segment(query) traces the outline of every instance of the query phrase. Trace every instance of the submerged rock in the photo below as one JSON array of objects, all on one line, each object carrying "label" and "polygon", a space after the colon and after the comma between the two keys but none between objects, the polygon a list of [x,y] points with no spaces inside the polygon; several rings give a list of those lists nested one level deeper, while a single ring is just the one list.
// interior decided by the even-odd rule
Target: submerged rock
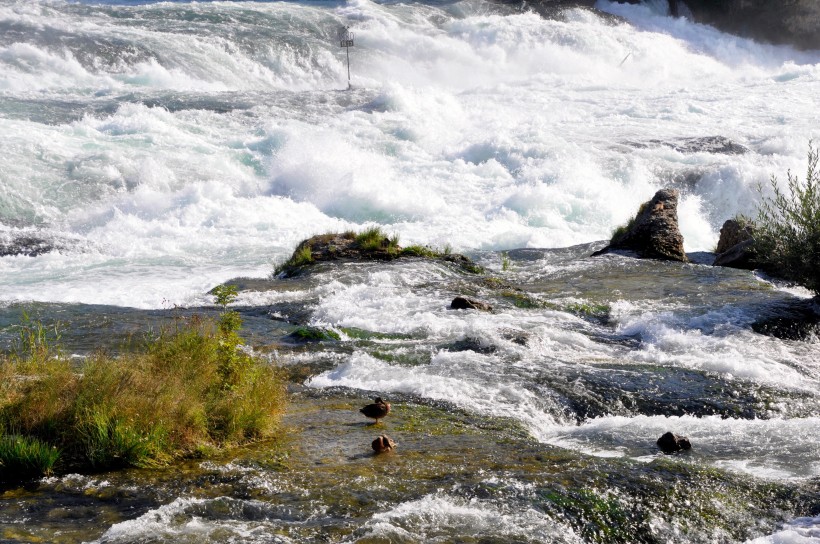
[{"label": "submerged rock", "polygon": [[395,450],[396,444],[391,438],[386,435],[381,435],[371,442],[372,449],[374,450],[376,454],[384,453]]},{"label": "submerged rock", "polygon": [[660,189],[652,199],[640,206],[637,216],[631,220],[627,226],[617,230],[608,246],[592,254],[596,256],[616,250],[625,250],[634,251],[639,257],[688,262],[683,246],[683,238],[678,227],[677,210],[679,192],[674,189]]},{"label": "submerged rock", "polygon": [[451,303],[450,309],[458,310],[463,309],[472,309],[482,311],[492,311],[492,307],[489,303],[466,297],[456,296]]},{"label": "submerged rock", "polygon": [[671,432],[667,432],[657,440],[657,445],[664,453],[669,454],[674,453],[678,451],[691,449],[691,444],[688,438],[677,435]]}]

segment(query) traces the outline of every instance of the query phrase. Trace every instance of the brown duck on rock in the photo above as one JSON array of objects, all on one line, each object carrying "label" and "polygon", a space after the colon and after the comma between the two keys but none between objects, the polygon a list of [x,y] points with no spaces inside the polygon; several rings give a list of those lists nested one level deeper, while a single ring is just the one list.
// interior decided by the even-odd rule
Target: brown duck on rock
[{"label": "brown duck on rock", "polygon": [[375,399],[375,403],[369,404],[359,410],[360,412],[369,418],[375,419],[376,423],[390,412],[391,407],[389,403],[385,402],[379,397]]}]

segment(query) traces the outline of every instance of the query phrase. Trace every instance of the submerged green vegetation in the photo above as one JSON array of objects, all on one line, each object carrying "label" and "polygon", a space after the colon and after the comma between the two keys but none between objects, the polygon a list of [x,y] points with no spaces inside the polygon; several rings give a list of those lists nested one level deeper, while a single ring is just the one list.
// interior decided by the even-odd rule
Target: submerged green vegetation
[{"label": "submerged green vegetation", "polygon": [[285,402],[285,376],[279,369],[247,352],[238,333],[242,322],[239,314],[225,308],[236,296],[235,287],[223,286],[213,292],[223,309],[217,322],[193,317],[146,340],[142,350],[114,357],[100,351],[77,365],[60,351],[55,335],[38,323],[25,322],[20,327],[20,341],[15,351],[0,358],[0,480],[23,480],[60,470],[73,470],[160,466],[179,458],[199,456],[206,452],[275,435]]},{"label": "submerged green vegetation", "polygon": [[801,181],[797,176],[787,171],[787,195],[775,176],[771,176],[772,197],[763,196],[754,229],[754,246],[757,257],[768,269],[785,278],[801,284],[820,296],[820,171],[817,166],[820,161],[820,151],[810,143],[807,160],[808,164],[805,180]]}]

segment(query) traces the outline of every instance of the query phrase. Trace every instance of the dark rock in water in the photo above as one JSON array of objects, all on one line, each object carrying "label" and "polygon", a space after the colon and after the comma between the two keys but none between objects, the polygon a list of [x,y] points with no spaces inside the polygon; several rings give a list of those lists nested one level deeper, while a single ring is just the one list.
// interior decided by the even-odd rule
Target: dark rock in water
[{"label": "dark rock in water", "polygon": [[820,299],[792,301],[787,305],[779,307],[767,307],[768,315],[761,317],[750,326],[757,333],[786,340],[805,341],[811,338],[820,336]]},{"label": "dark rock in water", "polygon": [[6,239],[0,239],[0,257],[20,255],[33,257],[47,253],[56,249],[53,243],[45,239],[34,236],[25,235],[14,238]]},{"label": "dark rock in water", "polygon": [[386,435],[379,435],[371,444],[372,448],[376,454],[384,453],[395,450],[396,443],[390,438]]},{"label": "dark rock in water", "polygon": [[469,337],[441,347],[453,352],[471,351],[482,354],[491,354],[498,351],[498,347],[494,345],[483,342],[480,339]]},{"label": "dark rock in water", "polygon": [[719,240],[715,252],[719,254],[724,252],[736,245],[751,239],[753,235],[753,228],[752,224],[744,221],[740,221],[736,219],[728,219],[721,228]]},{"label": "dark rock in water", "polygon": [[707,137],[687,138],[674,143],[667,144],[682,153],[689,153],[706,152],[716,154],[722,154],[735,155],[748,153],[749,149],[742,145],[736,143],[727,138],[720,136],[711,136]]},{"label": "dark rock in water", "polygon": [[445,254],[440,257],[441,261],[452,263],[464,270],[472,273],[479,274],[484,272],[483,268],[464,255],[450,253],[452,254]]},{"label": "dark rock in water", "polygon": [[654,147],[667,146],[681,153],[693,153],[704,152],[716,154],[738,155],[748,153],[749,149],[742,145],[722,136],[707,136],[705,137],[698,137],[684,138],[672,141],[667,141],[652,139],[645,142],[624,142],[629,146],[640,149]]},{"label": "dark rock in water", "polygon": [[712,264],[715,266],[719,266],[750,270],[759,269],[761,265],[756,256],[753,237],[754,228],[752,224],[734,219],[730,219],[725,222],[720,231],[720,238],[716,250],[717,254]]},{"label": "dark rock in water", "polygon": [[677,435],[671,432],[667,432],[657,440],[657,445],[664,453],[669,454],[674,453],[678,451],[691,449],[691,444],[688,438]]},{"label": "dark rock in water", "polygon": [[712,266],[718,266],[749,270],[754,270],[760,268],[754,249],[754,241],[750,239],[735,245],[724,252],[717,255]]},{"label": "dark rock in water", "polygon": [[680,9],[682,14],[691,15],[694,21],[714,26],[723,31],[763,41],[779,44],[790,44],[803,49],[820,49],[820,2],[815,0],[678,0],[676,4],[685,4],[687,10]]},{"label": "dark rock in water", "polygon": [[676,189],[663,189],[658,191],[652,199],[641,206],[636,217],[624,228],[616,232],[608,246],[592,254],[594,256],[610,252],[614,250],[623,250],[634,251],[639,257],[688,262],[683,246],[683,238],[678,227],[677,208],[679,193]]},{"label": "dark rock in water", "polygon": [[456,296],[451,303],[450,309],[458,310],[461,309],[471,309],[483,311],[492,311],[492,306],[485,302],[465,297]]}]

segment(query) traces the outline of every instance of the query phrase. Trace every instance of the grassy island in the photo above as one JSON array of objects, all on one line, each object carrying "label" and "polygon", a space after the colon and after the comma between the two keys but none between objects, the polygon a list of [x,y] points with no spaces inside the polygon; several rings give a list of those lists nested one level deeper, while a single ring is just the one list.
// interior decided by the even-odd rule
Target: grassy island
[{"label": "grassy island", "polygon": [[183,457],[200,457],[218,449],[272,436],[276,431],[285,402],[285,378],[277,368],[245,351],[239,332],[242,323],[239,314],[225,309],[237,294],[233,287],[221,286],[213,291],[223,310],[218,321],[194,318],[179,322],[172,330],[165,330],[146,341],[142,349],[116,357],[99,352],[78,364],[61,352],[56,334],[38,323],[27,322],[21,325],[17,350],[0,358],[0,481],[19,481],[66,470],[100,470],[109,468],[158,466]]}]

